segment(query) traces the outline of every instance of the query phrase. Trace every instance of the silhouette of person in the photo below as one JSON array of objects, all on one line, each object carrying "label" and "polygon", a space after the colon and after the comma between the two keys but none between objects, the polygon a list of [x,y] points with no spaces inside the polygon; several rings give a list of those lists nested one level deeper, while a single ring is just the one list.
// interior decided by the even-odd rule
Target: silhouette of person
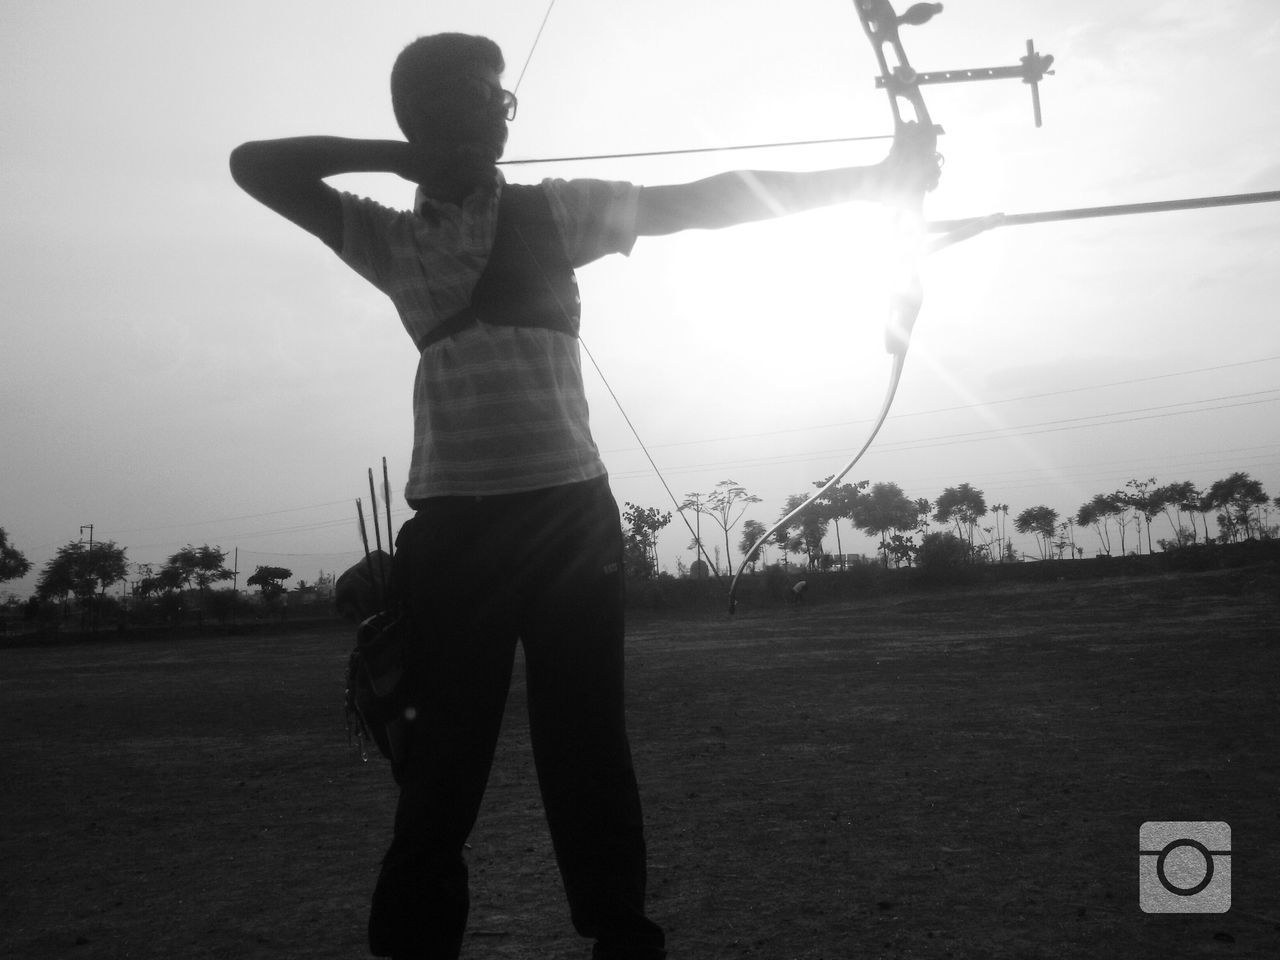
[{"label": "silhouette of person", "polygon": [[[500,84],[505,60],[487,37],[439,33],[411,42],[393,64],[390,93],[404,141],[311,136],[244,143],[231,153],[231,175],[248,194],[322,240],[346,263],[390,298],[420,357],[414,387],[414,438],[406,498],[416,512],[397,535],[392,581],[395,593],[414,626],[414,710],[404,752],[392,762],[400,792],[392,837],[373,896],[369,925],[370,947],[375,955],[453,960],[460,952],[470,902],[464,844],[474,824],[491,765],[518,642],[523,644],[533,753],[545,810],[575,929],[593,944],[594,960],[656,960],[665,956],[664,931],[645,914],[646,856],[641,807],[625,724],[622,538],[618,510],[589,428],[577,337],[580,313],[574,271],[608,254],[629,254],[636,239],[696,228],[719,228],[847,200],[896,200],[933,187],[939,174],[935,156],[904,141],[879,165],[800,173],[760,171],[726,173],[690,183],[652,187],[592,179],[549,179],[534,185],[507,183],[497,168],[518,103]],[[325,178],[352,172],[389,172],[418,187],[412,210],[398,210],[334,189]]]}]

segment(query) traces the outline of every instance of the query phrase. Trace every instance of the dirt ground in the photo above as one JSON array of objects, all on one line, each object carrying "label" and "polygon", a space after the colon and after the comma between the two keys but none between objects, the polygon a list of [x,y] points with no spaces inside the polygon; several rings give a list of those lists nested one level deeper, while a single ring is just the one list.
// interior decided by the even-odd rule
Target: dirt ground
[{"label": "dirt ground", "polygon": [[[1001,587],[689,620],[646,619],[631,628],[629,678],[632,737],[649,826],[651,914],[667,928],[672,959],[1280,957],[1280,580],[1274,567],[1168,577]],[[0,957],[10,960],[137,958],[365,958],[364,915],[396,798],[382,760],[361,764],[346,744],[341,708],[347,630],[275,635],[94,643],[0,649]],[[475,902],[464,958],[586,958],[589,950],[570,928],[531,771],[521,681],[511,695],[503,743],[470,852]],[[1138,827],[1146,820],[1225,821],[1232,825],[1231,908],[1227,914],[1144,914],[1138,907]]]}]

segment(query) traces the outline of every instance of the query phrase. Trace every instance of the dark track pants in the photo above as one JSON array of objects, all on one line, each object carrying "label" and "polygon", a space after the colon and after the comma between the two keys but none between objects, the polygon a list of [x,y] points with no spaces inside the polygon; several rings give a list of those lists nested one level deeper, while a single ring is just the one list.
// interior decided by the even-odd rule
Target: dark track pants
[{"label": "dark track pants", "polygon": [[594,940],[597,960],[657,960],[663,956],[663,932],[644,916],[646,860],[640,804],[624,721],[622,548],[618,510],[605,479],[524,494],[482,498],[436,498],[423,502],[397,538],[393,581],[420,632],[417,716],[410,728],[407,755],[394,771],[400,791],[393,836],[374,894],[368,933],[375,955],[432,960],[452,960],[459,955],[469,906],[468,876],[462,848],[475,822],[490,769],[509,687],[517,639],[524,647],[532,749],[551,836],[577,932]]}]

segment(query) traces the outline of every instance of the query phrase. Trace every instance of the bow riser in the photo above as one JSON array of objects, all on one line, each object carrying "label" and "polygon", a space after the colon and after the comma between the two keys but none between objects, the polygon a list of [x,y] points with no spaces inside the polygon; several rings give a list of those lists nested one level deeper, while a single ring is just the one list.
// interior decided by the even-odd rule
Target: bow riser
[{"label": "bow riser", "polygon": [[[899,17],[889,0],[855,0],[855,5],[865,32],[875,52],[881,75],[877,83],[888,91],[895,124],[895,132],[900,132],[907,123],[912,121],[925,128],[933,128],[928,109],[919,90],[918,76],[911,66],[901,42],[899,28],[901,24],[922,25],[942,10],[942,3],[917,3]],[[911,121],[904,119],[902,105],[911,106]]]}]

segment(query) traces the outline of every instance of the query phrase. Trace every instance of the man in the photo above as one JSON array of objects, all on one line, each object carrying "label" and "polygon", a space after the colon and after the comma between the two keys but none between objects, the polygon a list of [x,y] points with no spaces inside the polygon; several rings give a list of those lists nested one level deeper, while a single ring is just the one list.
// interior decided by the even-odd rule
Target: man
[{"label": "man", "polygon": [[[636,238],[695,228],[718,228],[853,199],[889,199],[934,185],[936,158],[902,148],[881,165],[806,173],[728,173],[689,184],[651,187],[593,180],[548,180],[537,186],[507,185],[497,169],[517,100],[499,85],[504,63],[500,49],[487,38],[441,33],[419,39],[402,51],[391,73],[392,102],[405,142],[305,137],[244,143],[230,157],[233,177],[251,195],[316,236],[391,298],[420,356],[414,391],[415,435],[406,497],[417,512],[398,535],[392,586],[415,628],[414,712],[403,754],[392,763],[400,794],[391,846],[383,862],[370,916],[370,945],[376,955],[453,960],[461,948],[469,901],[463,846],[475,820],[491,764],[518,640],[524,646],[532,742],[540,789],[575,928],[594,943],[595,960],[660,960],[665,954],[663,931],[644,914],[645,850],[639,799],[624,721],[622,545],[618,513],[587,420],[577,340],[578,306],[573,270],[609,253],[629,253]],[[418,186],[414,210],[396,211],[333,189],[324,178],[352,172],[390,172]]]}]

